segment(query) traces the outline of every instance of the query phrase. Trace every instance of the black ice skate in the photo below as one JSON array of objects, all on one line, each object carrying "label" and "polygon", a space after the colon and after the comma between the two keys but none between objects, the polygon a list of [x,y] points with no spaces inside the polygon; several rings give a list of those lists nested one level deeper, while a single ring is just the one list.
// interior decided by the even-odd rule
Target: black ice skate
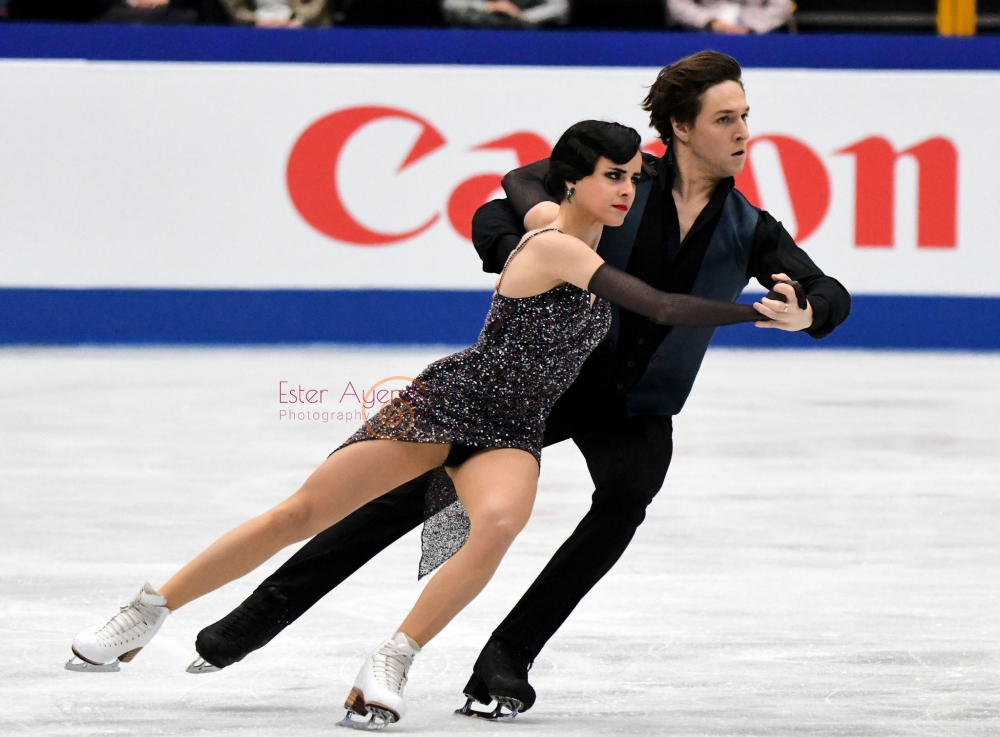
[{"label": "black ice skate", "polygon": [[[530,709],[535,700],[535,691],[528,682],[527,675],[531,663],[528,656],[522,649],[498,640],[490,640],[475,663],[472,675],[464,690],[468,702],[454,714],[491,720],[514,718],[519,713]],[[472,708],[474,702],[493,707],[492,710],[479,710]]]},{"label": "black ice skate", "polygon": [[217,671],[241,660],[249,653],[264,646],[289,623],[288,601],[286,597],[279,593],[277,587],[257,589],[235,609],[219,621],[201,630],[196,639],[196,649],[200,657],[188,667],[187,672],[197,674]]}]

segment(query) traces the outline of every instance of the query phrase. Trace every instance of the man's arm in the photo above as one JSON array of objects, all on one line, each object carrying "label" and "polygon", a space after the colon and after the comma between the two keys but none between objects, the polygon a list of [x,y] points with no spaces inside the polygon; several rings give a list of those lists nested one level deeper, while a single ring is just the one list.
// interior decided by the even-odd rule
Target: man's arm
[{"label": "man's arm", "polygon": [[546,192],[543,182],[549,168],[549,159],[544,159],[514,170],[504,176],[501,183],[510,205],[522,224],[527,214],[533,207],[542,202],[556,202],[556,199]]},{"label": "man's arm", "polygon": [[525,232],[522,224],[507,200],[497,199],[489,202],[479,208],[475,213],[472,220],[472,241],[483,263],[483,272],[500,273],[510,254],[517,246]]},{"label": "man's arm", "polygon": [[768,290],[775,287],[774,274],[784,274],[801,284],[813,313],[812,325],[804,330],[814,338],[823,338],[847,319],[851,308],[851,298],[846,289],[835,279],[824,274],[805,252],[794,241],[781,224],[765,211],[761,211],[756,228],[752,252],[747,275],[754,278]]}]

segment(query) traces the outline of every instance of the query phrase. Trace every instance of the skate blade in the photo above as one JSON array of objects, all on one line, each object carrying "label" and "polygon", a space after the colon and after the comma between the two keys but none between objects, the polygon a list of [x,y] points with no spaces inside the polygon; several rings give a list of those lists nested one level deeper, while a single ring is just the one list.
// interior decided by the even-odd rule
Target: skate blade
[{"label": "skate blade", "polygon": [[199,657],[189,665],[186,670],[187,673],[195,674],[199,674],[215,672],[221,670],[219,667],[215,666],[208,662],[203,657]]},{"label": "skate blade", "polygon": [[92,673],[105,672],[119,672],[120,670],[118,659],[111,663],[103,664],[94,664],[84,660],[75,655],[65,664],[65,669],[74,672],[88,672]]},{"label": "skate blade", "polygon": [[[347,710],[346,717],[337,725],[344,727],[361,730],[379,730],[394,722],[398,721],[399,717],[396,713],[380,705],[366,703],[363,692],[355,686],[350,692],[344,705]],[[352,717],[364,717],[369,716],[369,720],[356,719]]]},{"label": "skate blade", "polygon": [[[519,704],[519,702],[510,703],[505,699],[503,703],[499,702],[490,702],[496,703],[496,707],[492,710],[480,710],[472,708],[474,701],[472,698],[467,698],[466,704],[462,707],[454,712],[455,715],[482,719],[490,721],[510,720],[516,717],[519,712],[519,705],[517,709],[513,704]],[[506,707],[507,711],[503,711]]]},{"label": "skate blade", "polygon": [[384,729],[387,725],[396,721],[395,716],[390,712],[374,707],[368,706],[369,718],[366,720],[352,718],[360,715],[349,708],[344,719],[337,723],[338,726],[359,730],[373,731]]}]

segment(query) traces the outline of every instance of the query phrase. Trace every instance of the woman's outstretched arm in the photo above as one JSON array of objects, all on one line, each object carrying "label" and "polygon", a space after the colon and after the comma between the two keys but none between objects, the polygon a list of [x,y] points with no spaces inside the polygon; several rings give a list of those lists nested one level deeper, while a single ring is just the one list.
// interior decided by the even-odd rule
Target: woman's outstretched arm
[{"label": "woman's outstretched arm", "polygon": [[[714,327],[748,322],[769,321],[767,317],[756,310],[753,306],[703,298],[694,296],[668,293],[655,289],[641,280],[603,262],[592,275],[587,287],[590,292],[663,325],[702,327]],[[783,300],[783,296],[776,293],[769,298]]]},{"label": "woman's outstretched arm", "polygon": [[[538,250],[537,267],[554,281],[565,281],[587,290],[624,308],[664,325],[700,327],[713,327],[748,322],[770,322],[769,318],[752,306],[686,295],[668,293],[655,289],[641,280],[604,262],[595,250],[579,239],[565,233],[552,231],[538,235],[533,242]],[[784,302],[785,296],[772,290],[767,297]],[[799,302],[805,299],[800,287],[792,281]]]}]

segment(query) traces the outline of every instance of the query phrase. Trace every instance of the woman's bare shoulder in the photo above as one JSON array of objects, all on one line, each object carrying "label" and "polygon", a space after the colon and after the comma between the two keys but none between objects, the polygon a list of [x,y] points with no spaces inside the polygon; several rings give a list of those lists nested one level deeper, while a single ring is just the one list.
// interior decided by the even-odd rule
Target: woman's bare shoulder
[{"label": "woman's bare shoulder", "polygon": [[574,236],[554,230],[544,232],[540,231],[534,240],[539,242],[535,252],[538,262],[546,273],[558,280],[568,282],[585,289],[594,272],[603,262],[601,258],[591,246]]},{"label": "woman's bare shoulder", "polygon": [[583,241],[576,237],[552,228],[542,228],[526,234],[526,239],[531,238],[532,242],[547,250],[556,250],[566,252],[579,251],[584,250],[593,253],[594,249]]}]

